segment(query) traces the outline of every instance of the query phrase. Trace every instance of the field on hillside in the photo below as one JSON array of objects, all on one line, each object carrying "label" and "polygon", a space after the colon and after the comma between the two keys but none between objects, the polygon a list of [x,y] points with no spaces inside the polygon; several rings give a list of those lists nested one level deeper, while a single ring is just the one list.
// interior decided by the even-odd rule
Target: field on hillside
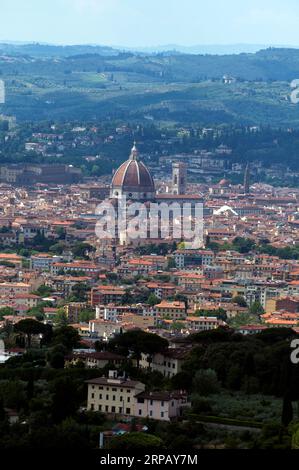
[{"label": "field on hillside", "polygon": [[[0,55],[0,77],[6,84],[6,103],[0,109],[3,113],[16,115],[19,120],[63,120],[123,119],[139,122],[155,120],[157,123],[190,125],[194,123],[205,126],[224,123],[297,127],[299,123],[299,105],[292,104],[290,100],[291,89],[289,83],[299,75],[299,50],[292,54],[287,50],[277,52],[270,50],[252,54],[242,54],[234,56],[196,56],[180,55],[168,56],[160,55],[147,57],[130,54],[121,54],[108,57],[96,54],[84,54],[67,57],[34,57],[18,55],[14,56]],[[226,74],[232,74],[236,81],[230,84],[224,84],[222,78]]]}]

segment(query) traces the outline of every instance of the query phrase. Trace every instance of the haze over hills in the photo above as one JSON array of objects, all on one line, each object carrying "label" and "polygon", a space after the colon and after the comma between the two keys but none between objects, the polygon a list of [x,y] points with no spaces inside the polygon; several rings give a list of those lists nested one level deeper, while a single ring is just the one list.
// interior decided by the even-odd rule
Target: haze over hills
[{"label": "haze over hills", "polygon": [[8,41],[2,40],[0,43],[0,52],[10,54],[27,54],[35,57],[39,57],[48,56],[46,57],[58,56],[65,57],[73,55],[91,53],[106,56],[112,56],[124,51],[146,55],[158,54],[165,53],[169,55],[178,53],[182,54],[203,55],[212,55],[253,54],[261,50],[272,48],[279,49],[297,49],[299,46],[263,44],[207,44],[187,46],[176,44],[159,45],[144,47],[129,47],[121,45],[115,46],[92,44],[66,45],[60,44],[52,44],[40,42],[36,43],[32,42]]},{"label": "haze over hills", "polygon": [[202,45],[186,46],[175,44],[170,44],[166,45],[160,45],[149,47],[137,47],[133,48],[123,47],[117,47],[117,49],[124,50],[147,53],[154,53],[173,52],[177,52],[185,54],[195,54],[224,55],[248,53],[255,53],[263,49],[274,48],[297,48],[297,46],[283,45],[261,44],[212,44]]}]

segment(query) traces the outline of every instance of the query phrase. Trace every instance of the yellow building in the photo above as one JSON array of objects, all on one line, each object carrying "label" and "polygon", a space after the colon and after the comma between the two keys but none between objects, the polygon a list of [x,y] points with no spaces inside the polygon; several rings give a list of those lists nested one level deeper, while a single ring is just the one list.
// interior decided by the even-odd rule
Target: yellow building
[{"label": "yellow building", "polygon": [[118,378],[116,371],[109,371],[109,378],[101,377],[102,378],[97,378],[87,381],[88,387],[88,395],[87,406],[88,410],[114,414],[119,414],[129,416],[135,416],[135,396],[144,391],[146,386],[143,383],[123,378]]},{"label": "yellow building", "polygon": [[176,320],[186,318],[186,307],[184,302],[172,301],[167,301],[163,300],[160,304],[156,305],[155,308],[157,316],[166,317]]}]

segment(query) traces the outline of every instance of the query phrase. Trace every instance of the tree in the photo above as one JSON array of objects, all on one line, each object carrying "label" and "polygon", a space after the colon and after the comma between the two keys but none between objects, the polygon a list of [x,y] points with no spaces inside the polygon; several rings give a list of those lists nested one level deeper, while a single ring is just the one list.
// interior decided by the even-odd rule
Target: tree
[{"label": "tree", "polygon": [[16,311],[12,308],[8,307],[5,307],[0,309],[0,321],[2,321],[3,320],[5,316],[14,316],[16,315]]},{"label": "tree", "polygon": [[30,402],[34,396],[34,378],[33,374],[30,374],[27,384],[27,385],[26,389],[27,401]]},{"label": "tree", "polygon": [[245,307],[247,307],[247,303],[245,299],[242,295],[238,295],[236,296],[232,299],[232,303],[238,304],[241,307],[247,308]]},{"label": "tree", "polygon": [[69,300],[73,302],[85,302],[87,299],[87,293],[89,290],[87,284],[80,282],[79,283],[73,286],[71,296]]},{"label": "tree", "polygon": [[42,305],[39,306],[35,307],[34,307],[28,310],[27,313],[30,316],[35,316],[38,321],[43,321],[44,319],[44,309]]},{"label": "tree", "polygon": [[37,289],[36,294],[37,295],[39,295],[41,297],[46,297],[50,295],[54,291],[50,287],[45,285],[42,285]]},{"label": "tree", "polygon": [[110,441],[109,448],[115,450],[119,449],[124,450],[130,450],[135,451],[147,449],[163,449],[163,441],[158,437],[150,434],[135,432],[131,432],[133,433],[126,434],[120,437],[115,437]]},{"label": "tree", "polygon": [[80,312],[79,317],[80,322],[84,323],[88,323],[91,320],[95,319],[95,311],[90,309],[90,310],[87,309]]},{"label": "tree", "polygon": [[58,310],[54,320],[55,324],[56,325],[60,327],[67,326],[68,324],[68,322],[66,314],[64,309],[62,308],[58,309]]},{"label": "tree", "polygon": [[132,294],[130,289],[126,289],[124,296],[123,294],[122,303],[125,305],[129,305],[133,303],[134,302],[134,298]]},{"label": "tree", "polygon": [[259,301],[257,301],[253,303],[250,308],[250,312],[252,315],[256,315],[259,316],[264,314],[265,313],[264,309]]},{"label": "tree", "polygon": [[218,381],[216,372],[210,368],[206,370],[202,369],[197,371],[193,380],[193,390],[199,394],[203,396],[207,396],[218,392],[220,388],[220,385]]},{"label": "tree", "polygon": [[238,237],[236,237],[233,241],[233,245],[234,249],[235,249],[241,253],[245,254],[248,253],[254,249],[256,245],[255,244],[254,240],[246,238]]},{"label": "tree", "polygon": [[148,301],[147,301],[149,305],[153,307],[154,306],[160,303],[161,299],[156,296],[156,295],[152,293],[148,298]]},{"label": "tree", "polygon": [[32,336],[35,335],[43,334],[45,330],[45,325],[35,320],[31,319],[24,319],[26,320],[22,320],[16,324],[14,328],[17,333],[20,333],[26,336],[27,340],[27,344],[28,348],[32,348],[31,347]]},{"label": "tree", "polygon": [[151,356],[155,353],[162,352],[168,348],[168,341],[155,334],[145,332],[141,330],[133,330],[117,336],[109,342],[109,349],[115,350],[121,354],[128,356],[130,353],[137,362],[138,369],[141,356],[141,353],[149,354]]},{"label": "tree", "polygon": [[293,430],[292,437],[292,449],[298,450],[299,448],[299,427],[298,423],[293,427],[292,432]]},{"label": "tree", "polygon": [[55,352],[54,352],[50,355],[49,362],[52,368],[57,369],[63,369],[65,364],[65,360],[64,356],[61,352],[57,351]]},{"label": "tree", "polygon": [[286,393],[283,399],[283,403],[282,416],[281,421],[283,426],[287,427],[289,425],[293,418],[293,409],[292,402],[288,393]]},{"label": "tree", "polygon": [[260,319],[256,316],[249,313],[243,313],[243,312],[238,314],[233,318],[229,320],[229,325],[233,328],[238,328],[242,326],[249,325],[258,324],[260,323]]},{"label": "tree", "polygon": [[80,342],[80,336],[77,330],[72,327],[66,326],[61,326],[61,327],[54,330],[52,343],[54,344],[52,345],[58,345],[58,344],[62,345],[67,349],[65,350],[70,351],[74,348],[79,346]]},{"label": "tree", "polygon": [[185,328],[185,324],[184,323],[179,321],[176,321],[172,323],[172,330],[177,330],[179,331]]},{"label": "tree", "polygon": [[186,311],[187,311],[188,307],[188,298],[184,295],[180,294],[176,294],[174,300],[180,302],[184,302]]},{"label": "tree", "polygon": [[88,253],[93,252],[97,251],[96,250],[94,247],[87,243],[77,243],[72,249],[73,253],[76,258],[83,258],[87,260],[89,259]]},{"label": "tree", "polygon": [[19,410],[25,405],[26,401],[26,395],[23,382],[16,380],[8,380],[10,381],[1,382],[0,387],[0,399],[2,399],[5,407]]},{"label": "tree", "polygon": [[55,423],[59,423],[68,417],[74,415],[79,407],[80,403],[77,384],[69,377],[62,377],[55,380],[52,384],[52,413],[53,419]]}]

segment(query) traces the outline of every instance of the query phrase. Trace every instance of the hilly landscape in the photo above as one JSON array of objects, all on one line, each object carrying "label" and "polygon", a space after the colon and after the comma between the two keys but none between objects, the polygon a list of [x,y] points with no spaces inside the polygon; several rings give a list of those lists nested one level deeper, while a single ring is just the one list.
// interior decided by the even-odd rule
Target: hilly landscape
[{"label": "hilly landscape", "polygon": [[[299,77],[299,49],[272,48],[253,53],[222,55],[202,55],[167,52],[152,54],[125,52],[102,46],[57,46],[34,44],[0,44],[0,77],[6,84],[6,103],[0,106],[1,113],[16,116],[19,121],[55,120],[65,121],[70,120],[124,119],[134,122],[155,122],[164,125],[215,125],[219,124],[268,125],[275,127],[297,127],[299,123],[299,105],[293,104],[290,99],[291,90],[290,83]],[[228,84],[223,82],[224,75],[233,78]]]}]

